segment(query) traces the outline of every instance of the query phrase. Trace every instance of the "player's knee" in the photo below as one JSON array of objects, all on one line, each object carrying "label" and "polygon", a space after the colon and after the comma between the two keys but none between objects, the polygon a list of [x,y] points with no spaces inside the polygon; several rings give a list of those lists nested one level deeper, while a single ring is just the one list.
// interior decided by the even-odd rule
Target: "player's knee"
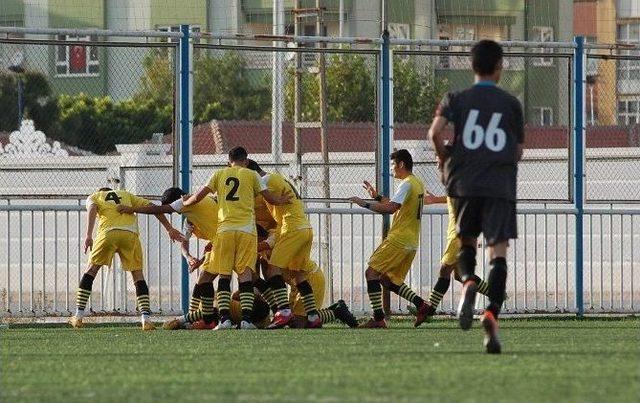
[{"label": "player's knee", "polygon": [[450,277],[452,272],[453,272],[454,266],[450,265],[443,264],[440,268],[439,275],[440,278],[448,278]]},{"label": "player's knee", "polygon": [[370,267],[368,267],[365,272],[365,278],[368,280],[380,280],[380,274]]},{"label": "player's knee", "polygon": [[143,272],[142,270],[136,270],[131,272],[132,280],[133,278],[134,283],[140,281],[144,281],[144,277]]},{"label": "player's knee", "polygon": [[93,264],[87,269],[86,273],[90,275],[95,278],[101,267],[102,266]]}]

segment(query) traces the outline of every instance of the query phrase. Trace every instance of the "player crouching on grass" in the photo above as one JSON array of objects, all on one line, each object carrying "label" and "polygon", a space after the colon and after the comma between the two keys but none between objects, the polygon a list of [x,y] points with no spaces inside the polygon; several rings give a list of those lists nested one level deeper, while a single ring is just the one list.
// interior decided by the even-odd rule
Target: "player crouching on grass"
[{"label": "player crouching on grass", "polygon": [[[168,330],[172,330],[190,327],[197,329],[212,329],[216,327],[219,318],[217,312],[214,308],[214,300],[215,296],[213,283],[218,273],[213,267],[212,250],[212,245],[215,241],[218,224],[218,204],[214,197],[205,197],[196,204],[185,207],[183,202],[190,196],[180,188],[172,187],[165,190],[161,199],[161,205],[149,205],[136,207],[130,206],[118,206],[118,211],[122,213],[162,214],[175,212],[185,217],[185,237],[181,244],[182,253],[189,264],[189,271],[193,272],[198,266],[203,268],[194,287],[190,301],[188,313],[165,323],[163,327]],[[200,260],[190,254],[189,241],[192,235],[208,243],[204,257]]]},{"label": "player crouching on grass", "polygon": [[[115,190],[105,187],[89,196],[87,200],[87,206],[88,216],[84,252],[91,250],[89,265],[80,282],[76,296],[76,314],[70,318],[69,323],[75,328],[83,327],[83,320],[87,303],[92,291],[93,282],[101,266],[110,265],[115,254],[119,255],[123,270],[131,272],[136,291],[137,306],[140,313],[143,330],[154,330],[155,326],[150,320],[150,312],[149,290],[142,271],[143,263],[142,250],[138,232],[137,216],[128,214],[122,214],[117,210],[117,206],[138,207],[149,205],[150,201],[134,195],[124,190]],[[173,229],[164,214],[155,215],[169,233],[171,239],[182,242],[183,238],[179,231]],[[92,236],[97,218],[99,223],[95,243]]]},{"label": "player crouching on grass", "polygon": [[[295,273],[288,270],[282,270],[283,280],[290,286],[289,301],[294,317],[289,326],[293,328],[307,328],[307,315],[305,309],[304,298],[296,286]],[[318,309],[318,314],[323,325],[338,320],[352,328],[358,327],[357,321],[343,300],[340,300],[326,308]],[[309,259],[307,266],[307,280],[311,285],[314,299],[317,307],[322,307],[324,303],[326,278],[324,272],[315,261]],[[277,229],[270,234],[258,225],[258,242],[259,261],[263,274],[269,270],[268,260],[276,240]],[[254,281],[254,285],[266,299],[272,307],[273,311],[277,311],[277,305],[272,291],[267,281],[259,278]]]},{"label": "player crouching on grass", "polygon": [[393,214],[393,222],[387,236],[371,257],[365,275],[367,282],[367,290],[373,312],[373,318],[361,326],[367,328],[386,328],[387,325],[382,307],[382,297],[381,280],[384,275],[390,280],[390,290],[414,304],[417,310],[414,326],[417,327],[427,319],[428,306],[423,299],[419,296],[404,283],[405,278],[411,266],[419,245],[424,189],[422,181],[412,174],[413,163],[411,154],[403,148],[391,154],[393,177],[402,181],[393,198],[388,199],[372,194],[376,191],[366,182],[365,187],[372,197],[376,197],[376,202],[367,202],[357,197],[349,199],[360,206],[381,214]]}]

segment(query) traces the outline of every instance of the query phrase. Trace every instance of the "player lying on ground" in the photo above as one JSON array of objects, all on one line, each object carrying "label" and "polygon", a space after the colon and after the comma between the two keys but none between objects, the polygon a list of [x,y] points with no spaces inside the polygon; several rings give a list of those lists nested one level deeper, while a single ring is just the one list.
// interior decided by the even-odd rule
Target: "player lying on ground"
[{"label": "player lying on ground", "polygon": [[[168,329],[177,328],[184,328],[188,323],[197,328],[216,328],[218,319],[217,314],[214,310],[214,302],[215,296],[213,282],[217,275],[213,265],[211,245],[215,242],[218,224],[218,204],[214,197],[205,197],[196,204],[185,207],[183,202],[190,196],[180,188],[172,187],[165,190],[161,199],[161,205],[131,206],[118,206],[118,211],[122,213],[165,214],[177,213],[185,217],[185,237],[181,244],[182,253],[189,263],[191,273],[195,269],[197,263],[202,270],[193,289],[190,307],[197,302],[197,308],[189,311],[186,315],[179,317],[164,324],[164,328]],[[208,243],[204,256],[200,262],[189,252],[189,240],[192,235]]]},{"label": "player lying on ground", "polygon": [[386,328],[385,315],[382,306],[382,297],[381,280],[384,275],[390,280],[390,289],[401,297],[409,301],[415,305],[417,310],[415,326],[422,324],[427,318],[428,304],[404,283],[405,277],[411,266],[419,244],[424,190],[421,180],[412,174],[413,163],[411,154],[407,150],[403,149],[391,153],[392,167],[394,178],[400,179],[401,183],[392,199],[377,198],[376,202],[367,202],[357,197],[351,197],[351,201],[374,212],[385,214],[393,214],[393,222],[386,238],[378,247],[370,259],[365,274],[367,281],[367,291],[373,311],[373,318],[361,326],[371,328]]},{"label": "player lying on ground", "polygon": [[[130,272],[136,291],[137,308],[141,314],[142,329],[151,331],[155,328],[150,319],[150,311],[149,290],[142,271],[143,261],[141,244],[139,239],[137,217],[129,214],[122,214],[117,211],[117,206],[142,207],[152,203],[147,200],[136,196],[124,190],[115,190],[105,187],[89,196],[87,200],[88,217],[84,247],[85,255],[90,249],[89,265],[80,282],[76,295],[76,311],[69,321],[74,328],[82,328],[86,306],[92,291],[93,282],[98,272],[102,266],[111,265],[114,255],[118,253],[124,271]],[[172,227],[164,215],[160,214],[156,216],[168,232],[172,240],[183,241],[182,235]],[[96,218],[99,222],[96,239],[94,243],[93,234]]]},{"label": "player lying on ground", "polygon": [[213,268],[219,276],[217,298],[220,320],[216,330],[229,329],[234,327],[230,312],[231,296],[231,276],[234,271],[238,277],[240,297],[243,317],[239,329],[256,329],[251,320],[254,301],[253,278],[257,256],[257,242],[254,213],[255,197],[260,193],[269,204],[278,205],[289,203],[291,197],[289,193],[276,195],[269,191],[262,183],[257,173],[246,168],[248,162],[246,150],[242,147],[235,147],[229,151],[229,167],[214,172],[207,185],[202,188],[183,202],[185,208],[197,203],[210,194],[217,195],[219,207],[217,235],[214,242]]},{"label": "player lying on ground", "polygon": [[[426,205],[446,203],[448,208],[448,216],[447,239],[445,250],[441,258],[441,266],[439,272],[439,277],[434,287],[431,291],[427,303],[427,317],[430,318],[434,315],[439,304],[449,288],[452,274],[457,281],[462,282],[457,272],[457,256],[460,249],[460,241],[457,236],[455,218],[452,200],[446,196],[436,196],[425,190],[425,195],[422,202]],[[478,292],[484,295],[488,295],[488,283],[483,280],[474,274],[474,280],[478,285]],[[372,199],[383,199],[369,182],[365,181],[363,185]],[[390,288],[395,288],[393,284],[387,279],[383,277],[382,282],[385,287]],[[416,315],[418,310],[413,306],[409,306],[409,312]]]},{"label": "player lying on ground", "polygon": [[[290,285],[289,302],[295,319],[287,325],[294,328],[307,328],[307,316],[303,297],[296,286],[295,273],[285,269],[282,273],[284,282]],[[326,308],[318,309],[318,313],[323,325],[338,320],[352,328],[357,327],[357,321],[343,300],[340,300]],[[322,307],[324,303],[326,278],[323,270],[310,258],[307,264],[308,281],[312,287],[314,300],[317,307]],[[267,237],[268,233],[258,226],[259,265],[263,274],[269,270],[268,260],[273,246],[277,243],[275,230]],[[266,299],[274,312],[277,312],[277,305],[267,281],[259,278],[254,281],[254,285]]]},{"label": "player lying on ground", "polygon": [[285,270],[292,274],[292,278],[297,289],[302,297],[305,314],[307,318],[306,327],[311,328],[321,327],[322,321],[318,312],[312,284],[308,281],[310,253],[313,241],[313,233],[304,209],[300,195],[293,185],[279,173],[268,173],[262,170],[255,161],[249,159],[247,167],[255,171],[261,179],[262,185],[275,195],[292,194],[296,196],[286,204],[275,205],[265,198],[267,207],[277,224],[277,237],[269,258],[269,268],[265,274],[266,279],[278,309],[269,328],[274,329],[280,328],[290,325],[295,318],[288,299],[283,274]]},{"label": "player lying on ground", "polygon": [[[458,310],[458,314],[461,327],[466,330],[472,326],[473,312],[478,285],[473,277],[476,264],[477,237],[482,233],[487,241],[490,256],[489,291],[489,303],[481,320],[485,333],[484,345],[488,353],[501,353],[501,345],[499,340],[497,319],[504,300],[507,272],[506,254],[509,239],[517,238],[517,223],[516,210],[517,166],[522,154],[522,145],[524,141],[524,124],[522,108],[518,99],[496,86],[501,76],[503,55],[502,47],[494,41],[481,40],[472,48],[471,55],[476,84],[462,92],[447,94],[437,109],[435,118],[429,131],[429,137],[440,160],[448,196],[452,197],[457,225],[457,234],[461,241],[458,263],[464,286]],[[443,131],[449,121],[454,124],[454,140],[451,147],[445,146]]]}]

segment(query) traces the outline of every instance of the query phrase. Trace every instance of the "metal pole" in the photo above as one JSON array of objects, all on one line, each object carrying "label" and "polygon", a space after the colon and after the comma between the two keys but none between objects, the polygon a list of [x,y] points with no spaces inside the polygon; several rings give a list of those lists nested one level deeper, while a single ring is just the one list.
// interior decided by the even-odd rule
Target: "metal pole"
[{"label": "metal pole", "polygon": [[339,37],[343,37],[344,35],[344,30],[343,32],[344,24],[344,0],[339,0]]},{"label": "metal pole", "polygon": [[18,131],[20,127],[23,119],[24,101],[24,91],[22,78],[20,73],[16,76],[18,77],[17,83],[18,109]]},{"label": "metal pole", "polygon": [[585,106],[584,102],[585,94],[585,72],[584,37],[577,35],[574,39],[576,46],[574,56],[574,140],[574,153],[573,157],[574,171],[574,206],[576,211],[575,220],[575,243],[574,247],[575,253],[574,259],[575,265],[575,299],[578,317],[582,317],[584,313],[583,292],[583,236],[584,192],[583,188],[584,176],[584,143],[585,131],[584,126]]},{"label": "metal pole", "polygon": [[[382,36],[383,42],[381,48],[381,103],[379,112],[381,116],[381,137],[378,144],[380,145],[379,150],[380,155],[379,159],[381,176],[380,180],[381,184],[381,194],[386,197],[390,197],[391,181],[389,160],[391,151],[391,111],[392,107],[391,102],[391,62],[390,51],[389,32],[385,30]],[[383,294],[383,307],[386,313],[390,313],[390,297],[389,290],[385,287]],[[390,225],[390,219],[389,215],[383,215],[383,239],[387,235]]]},{"label": "metal pole", "polygon": [[[275,163],[280,163],[282,154],[282,127],[284,112],[283,85],[284,83],[284,53],[280,52],[272,52],[272,115],[272,158]],[[272,31],[273,35],[278,36],[284,35],[284,5],[283,0],[273,0],[273,24]],[[274,41],[272,46],[277,47],[282,46],[283,42],[278,41]]]},{"label": "metal pole", "polygon": [[[295,64],[294,85],[295,89],[294,104],[294,152],[296,160],[296,167],[297,175],[301,178],[302,170],[301,132],[298,124],[301,120],[301,113],[302,91],[301,86],[302,64],[302,56],[300,52],[295,52]],[[294,14],[294,35],[299,37],[300,29],[299,18],[297,14]],[[294,7],[296,10],[300,8],[300,0],[296,0]],[[296,48],[298,47],[298,43],[296,41]]]},{"label": "metal pole", "polygon": [[[186,192],[190,192],[191,184],[191,174],[192,152],[191,148],[192,126],[192,78],[191,63],[192,51],[189,34],[190,30],[190,25],[181,25],[180,29],[183,36],[180,39],[180,79],[179,83],[180,121],[180,169],[181,187]],[[189,289],[189,278],[188,263],[183,256],[182,261],[181,292],[181,303],[182,311],[186,313],[188,311]]]}]

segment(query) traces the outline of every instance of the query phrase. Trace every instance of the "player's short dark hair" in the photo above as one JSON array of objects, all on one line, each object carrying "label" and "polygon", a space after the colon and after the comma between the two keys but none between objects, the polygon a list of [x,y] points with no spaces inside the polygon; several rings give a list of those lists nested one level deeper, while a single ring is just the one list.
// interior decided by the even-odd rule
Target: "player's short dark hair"
[{"label": "player's short dark hair", "polygon": [[258,238],[267,238],[269,235],[268,231],[265,228],[258,224],[256,224],[256,229]]},{"label": "player's short dark hair", "polygon": [[260,166],[255,160],[251,159],[247,159],[247,164],[246,168],[255,171],[259,173],[263,171],[262,170]]},{"label": "player's short dark hair", "polygon": [[413,160],[411,155],[408,150],[404,149],[394,151],[389,158],[394,161],[397,165],[401,162],[405,163],[404,164],[404,168],[408,171],[412,171],[413,164]]},{"label": "player's short dark hair", "polygon": [[113,189],[109,187],[103,187],[98,190],[100,191],[112,191]]},{"label": "player's short dark hair", "polygon": [[229,160],[229,161],[236,162],[241,162],[246,160],[248,156],[248,154],[245,148],[241,146],[236,146],[231,149],[228,154]]},{"label": "player's short dark hair", "polygon": [[472,65],[473,70],[476,74],[486,76],[494,73],[503,57],[503,50],[500,44],[492,40],[481,40],[474,45],[471,51]]},{"label": "player's short dark hair", "polygon": [[170,204],[174,202],[187,193],[180,188],[178,187],[170,187],[163,192],[161,199],[161,203],[162,205],[166,205]]}]

